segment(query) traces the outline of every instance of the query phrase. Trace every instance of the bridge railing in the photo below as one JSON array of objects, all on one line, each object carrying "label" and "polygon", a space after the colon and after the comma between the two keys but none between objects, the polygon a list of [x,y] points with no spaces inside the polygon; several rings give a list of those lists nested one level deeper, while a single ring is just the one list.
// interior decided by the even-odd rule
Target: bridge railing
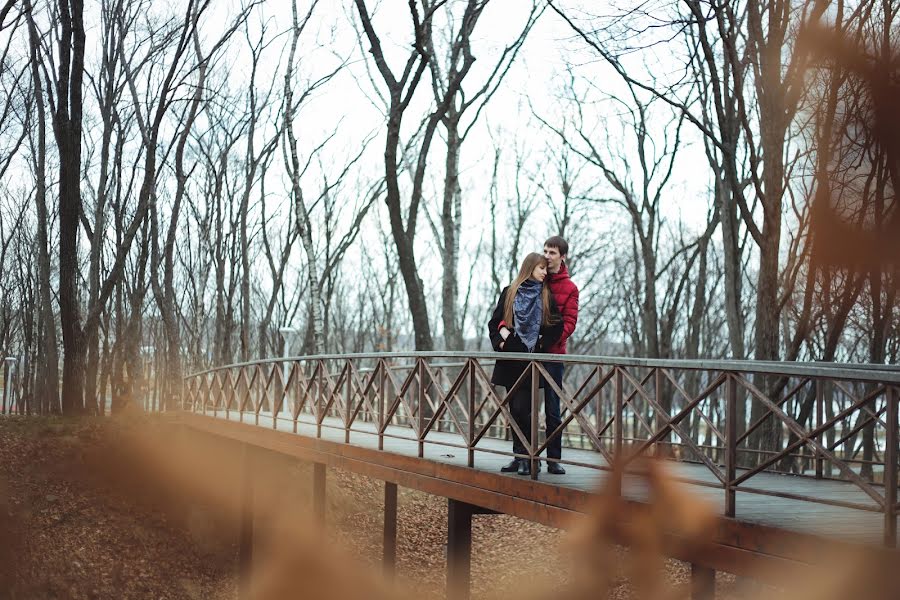
[{"label": "bridge railing", "polygon": [[[466,450],[468,466],[475,466],[477,453],[514,454],[503,446],[486,443],[486,439],[518,437],[527,451],[518,457],[532,461],[532,474],[550,439],[561,437],[564,447],[591,450],[600,456],[565,451],[563,464],[606,470],[615,455],[634,456],[650,453],[705,466],[704,475],[687,481],[724,490],[726,515],[736,515],[736,491],[814,502],[885,514],[885,540],[893,545],[896,539],[898,439],[898,397],[900,370],[889,366],[748,361],[685,361],[554,355],[552,360],[566,364],[564,384],[559,387],[548,373],[546,365],[527,354],[503,354],[503,358],[528,363],[523,373],[510,389],[496,388],[489,382],[496,354],[424,352],[310,356],[250,362],[203,371],[185,378],[184,408],[195,412],[271,425],[313,426],[318,437],[324,428],[342,429],[346,443],[354,432],[378,436],[378,448],[383,450],[385,439],[397,438],[416,441],[420,457],[431,444]],[[817,497],[785,485],[776,489],[756,485],[759,474],[773,472],[850,482],[863,494]],[[543,387],[555,390],[561,399],[562,425],[549,432],[542,418]],[[510,402],[517,390],[528,390],[531,403],[530,433],[522,430],[511,416]]]}]

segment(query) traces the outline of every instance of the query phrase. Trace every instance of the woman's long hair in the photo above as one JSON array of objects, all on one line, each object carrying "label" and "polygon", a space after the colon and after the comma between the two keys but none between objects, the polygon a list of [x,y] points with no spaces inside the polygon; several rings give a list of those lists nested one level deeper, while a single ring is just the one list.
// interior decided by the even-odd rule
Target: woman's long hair
[{"label": "woman's long hair", "polygon": [[[504,308],[504,321],[510,328],[514,328],[513,307],[515,297],[521,284],[530,278],[535,268],[540,264],[548,267],[548,261],[542,254],[532,252],[527,255],[523,261],[517,276],[510,285],[505,299]],[[554,322],[551,314],[550,305],[550,295],[549,286],[545,280],[541,293],[543,311],[542,320],[542,325],[548,325]]]}]

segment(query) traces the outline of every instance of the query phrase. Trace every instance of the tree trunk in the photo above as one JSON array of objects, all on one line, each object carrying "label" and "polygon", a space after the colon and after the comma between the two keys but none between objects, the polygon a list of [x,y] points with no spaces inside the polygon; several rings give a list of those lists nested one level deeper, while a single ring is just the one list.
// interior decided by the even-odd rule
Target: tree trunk
[{"label": "tree trunk", "polygon": [[[645,352],[645,356],[652,358],[660,358],[659,318],[656,288],[657,281],[656,266],[656,251],[652,246],[652,226],[646,237],[639,231],[641,246],[641,261],[643,269],[644,299],[642,307],[642,326]],[[635,222],[634,227],[640,227],[640,223]],[[654,218],[651,216],[651,224]]]},{"label": "tree trunk", "polygon": [[25,0],[24,7],[27,16],[30,42],[30,54],[32,81],[34,86],[37,115],[38,145],[35,151],[35,198],[37,217],[37,251],[39,287],[38,302],[42,326],[42,356],[37,369],[37,380],[39,384],[34,387],[41,396],[37,402],[41,405],[47,407],[48,412],[60,412],[59,397],[58,351],[57,347],[56,326],[53,310],[51,287],[51,264],[48,245],[48,231],[49,219],[46,202],[46,121],[43,89],[39,66],[40,41],[33,18],[31,0]]},{"label": "tree trunk", "polygon": [[297,143],[293,128],[293,63],[300,34],[302,30],[298,17],[296,0],[292,1],[293,26],[291,47],[286,67],[284,92],[285,96],[285,131],[287,136],[291,162],[289,166],[297,227],[306,256],[310,291],[311,323],[313,335],[313,353],[318,354],[324,353],[324,330],[321,281],[312,237],[310,217],[303,195],[300,183],[301,171],[297,150]]},{"label": "tree trunk", "polygon": [[446,121],[447,137],[447,149],[442,212],[443,253],[442,260],[443,273],[442,292],[442,317],[444,333],[444,345],[447,350],[459,351],[464,349],[464,340],[458,314],[458,297],[459,291],[458,276],[461,223],[461,192],[459,184],[459,164],[461,141],[459,134],[459,126],[458,115],[452,110]]},{"label": "tree trunk", "polygon": [[64,354],[62,398],[63,413],[68,415],[81,414],[84,409],[83,395],[85,348],[82,337],[80,305],[78,291],[78,233],[82,202],[81,189],[82,85],[84,70],[85,33],[83,23],[83,4],[81,0],[59,0],[61,27],[55,113],[53,122],[59,157],[59,292],[60,316]]},{"label": "tree trunk", "polygon": [[416,351],[433,351],[434,346],[423,283],[419,276],[413,240],[404,227],[401,204],[401,197],[398,178],[398,150],[400,142],[400,132],[401,116],[396,108],[392,108],[388,123],[385,154],[386,188],[386,197],[392,234],[396,247],[400,271],[404,282],[414,329]]},{"label": "tree trunk", "polygon": [[[176,188],[163,250],[162,263],[163,276],[161,290],[157,284],[156,273],[158,265],[157,232],[153,230],[153,250],[152,254],[154,269],[151,279],[159,308],[164,331],[165,351],[164,387],[161,398],[161,409],[168,409],[175,398],[180,398],[182,375],[181,338],[177,312],[175,305],[174,272],[174,252],[181,206],[186,192],[187,174],[184,167],[184,150],[192,127],[199,109],[205,87],[207,64],[201,53],[197,29],[195,25],[192,36],[195,52],[199,63],[197,83],[190,107],[177,140],[175,160]],[[150,212],[154,230],[157,220],[155,202]],[[196,20],[196,11],[191,17]]]},{"label": "tree trunk", "polygon": [[[722,216],[722,238],[723,244],[725,313],[731,357],[736,360],[746,359],[746,352],[744,344],[744,323],[742,310],[741,291],[742,271],[739,241],[737,209],[731,196],[727,191],[726,182],[719,180],[717,184],[717,199]],[[744,419],[739,419],[739,428],[743,429]]]},{"label": "tree trunk", "polygon": [[[783,80],[783,63],[782,56],[788,17],[779,13],[776,7],[770,5],[764,27],[761,8],[755,1],[748,4],[748,29],[754,57],[758,64],[755,86],[759,110],[759,131],[762,165],[761,189],[757,190],[763,211],[763,222],[757,242],[759,253],[754,330],[754,358],[758,360],[778,360],[780,308],[778,296],[779,288],[779,258],[782,217],[782,199],[784,192],[784,150],[789,116],[787,102],[788,85]],[[775,449],[780,447],[781,426],[776,419],[770,418],[751,435],[750,446],[759,449]],[[758,378],[757,385],[764,393],[771,394],[776,384],[774,378]],[[755,421],[769,412],[760,402],[753,402],[750,421]]]}]

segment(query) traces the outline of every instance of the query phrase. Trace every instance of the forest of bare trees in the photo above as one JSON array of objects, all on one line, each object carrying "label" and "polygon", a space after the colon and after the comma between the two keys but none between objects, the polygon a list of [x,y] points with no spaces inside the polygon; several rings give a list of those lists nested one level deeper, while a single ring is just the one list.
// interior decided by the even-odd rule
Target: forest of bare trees
[{"label": "forest of bare trees", "polygon": [[488,313],[522,257],[555,233],[570,240],[569,271],[582,290],[581,315],[569,352],[650,357],[897,363],[900,353],[900,217],[895,194],[900,182],[900,1],[655,0],[635,10],[564,0],[265,1],[159,3],[146,0],[1,0],[0,11],[0,344],[10,382],[14,371],[22,411],[79,414],[121,410],[151,392],[161,408],[178,395],[183,375],[210,366],[286,354],[488,348],[483,331]]}]

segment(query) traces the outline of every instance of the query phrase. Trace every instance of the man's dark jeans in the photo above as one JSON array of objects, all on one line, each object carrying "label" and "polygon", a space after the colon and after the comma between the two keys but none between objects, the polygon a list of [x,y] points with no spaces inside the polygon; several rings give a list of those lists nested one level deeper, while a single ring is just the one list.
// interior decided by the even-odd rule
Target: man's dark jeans
[{"label": "man's dark jeans", "polygon": [[[551,387],[548,383],[545,383],[544,398],[546,429],[546,434],[549,438],[561,423],[560,410],[560,399],[558,395]],[[542,364],[559,388],[562,389],[562,382],[565,364],[557,362],[546,362]],[[557,459],[561,458],[562,432],[550,441],[547,446],[547,457]]]}]

